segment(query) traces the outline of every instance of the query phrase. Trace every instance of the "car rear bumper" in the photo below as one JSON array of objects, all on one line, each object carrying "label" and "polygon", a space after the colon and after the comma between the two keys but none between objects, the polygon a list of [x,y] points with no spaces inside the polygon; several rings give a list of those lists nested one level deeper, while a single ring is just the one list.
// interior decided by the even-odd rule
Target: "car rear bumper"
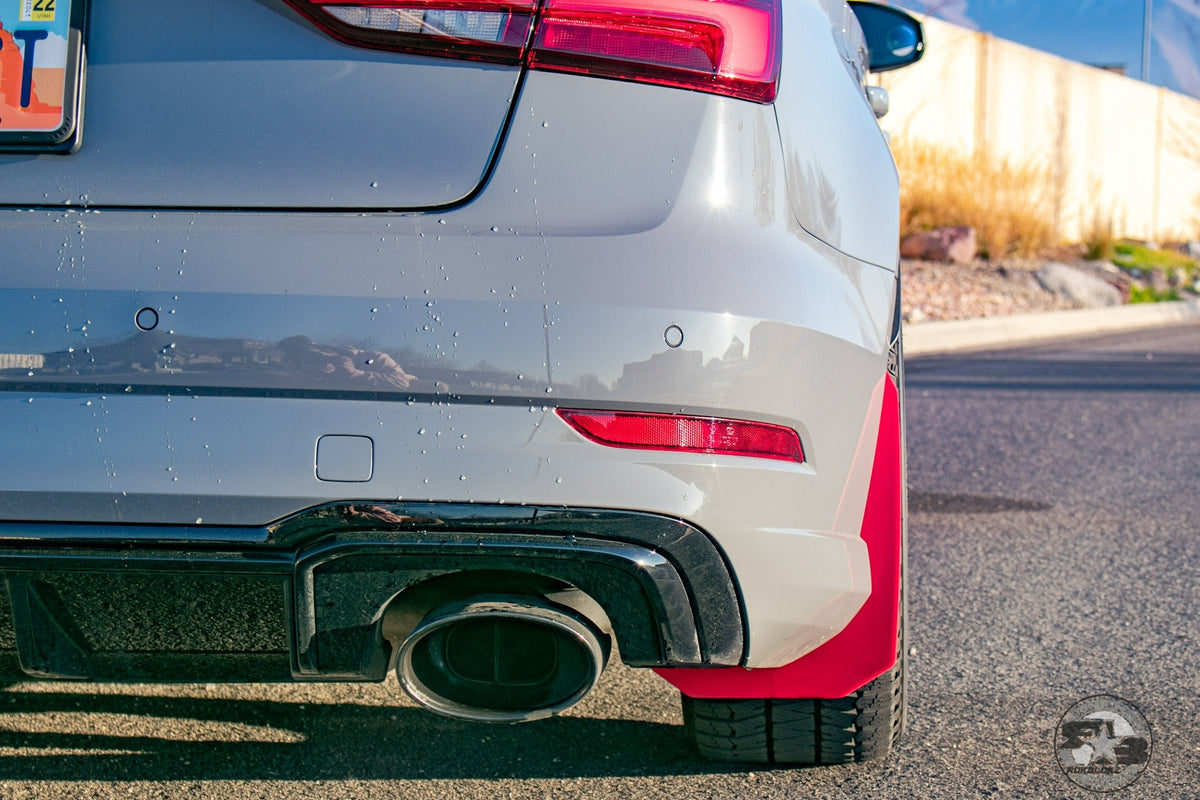
[{"label": "car rear bumper", "polygon": [[[638,512],[704,531],[734,585],[743,637],[736,657],[699,655],[699,662],[778,668],[813,650],[845,627],[872,592],[872,559],[861,529],[879,420],[875,397],[893,343],[896,274],[825,245],[797,221],[772,107],[602,81],[542,75],[530,80],[488,187],[467,205],[440,213],[281,213],[31,209],[0,210],[8,269],[0,279],[0,408],[11,470],[0,479],[0,566],[24,608],[44,608],[55,628],[68,582],[89,575],[131,598],[159,583],[180,614],[112,616],[117,634],[183,667],[196,652],[255,653],[280,679],[366,673],[346,667],[303,669],[296,588],[306,551],[265,549],[254,532],[326,504],[474,506]],[[553,413],[559,407],[695,414],[784,425],[799,432],[806,462],[605,448],[584,439]],[[226,645],[193,643],[222,620],[258,620]],[[634,656],[617,631],[622,654],[646,664],[697,663],[660,635],[661,658]],[[122,564],[149,565],[169,550],[180,554],[147,571],[155,580],[122,579]],[[236,567],[266,552],[270,566],[241,585]],[[85,557],[69,570],[22,566],[28,559]],[[110,649],[76,619],[85,653]],[[137,322],[142,309],[152,309],[159,323],[148,331]],[[887,230],[872,250],[895,249]],[[225,554],[198,573],[203,553]],[[337,561],[357,573],[357,555]],[[191,613],[178,598],[200,597]]]},{"label": "car rear bumper", "polygon": [[382,610],[395,598],[425,580],[464,571],[480,574],[532,574],[583,590],[606,610],[626,663],[638,666],[738,664],[743,655],[744,627],[737,591],[721,554],[703,533],[677,520],[644,514],[562,508],[370,502],[321,506],[259,528],[149,526],[139,529],[99,525],[3,524],[0,564],[9,591],[8,629],[0,638],[16,656],[21,673],[42,678],[114,680],[324,680],[379,680],[386,676],[391,654],[381,632]]},{"label": "car rear bumper", "polygon": [[642,513],[556,507],[367,502],[322,505],[263,527],[171,526],[117,526],[97,524],[3,523],[0,565],[9,599],[0,616],[0,669],[10,676],[87,680],[192,681],[235,680],[382,680],[392,657],[382,629],[384,609],[404,592],[430,579],[467,572],[481,576],[480,589],[494,575],[532,575],[583,591],[603,608],[626,664],[662,667],[737,666],[746,659],[744,607],[725,556],[704,532],[677,519]]}]

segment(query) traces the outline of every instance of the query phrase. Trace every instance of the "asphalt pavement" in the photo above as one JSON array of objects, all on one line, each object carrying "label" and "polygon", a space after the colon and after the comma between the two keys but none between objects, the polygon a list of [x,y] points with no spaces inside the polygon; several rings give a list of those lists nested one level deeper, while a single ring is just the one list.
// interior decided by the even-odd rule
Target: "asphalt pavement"
[{"label": "asphalt pavement", "polygon": [[563,718],[517,726],[480,726],[439,719],[402,700],[393,680],[381,685],[231,686],[104,686],[21,684],[0,693],[0,792],[4,797],[421,798],[571,797],[720,798],[1082,798],[1098,796],[1072,783],[1057,764],[1057,723],[1074,702],[1095,694],[1115,695],[1139,707],[1152,729],[1152,748],[1146,772],[1118,798],[1193,797],[1200,766],[1200,641],[1195,633],[1200,562],[1200,468],[1200,326],[1185,325],[1007,349],[911,358],[907,365],[909,476],[910,717],[905,744],[885,762],[829,768],[768,770],[700,761],[686,744],[674,690],[648,672],[611,667],[597,692]]}]

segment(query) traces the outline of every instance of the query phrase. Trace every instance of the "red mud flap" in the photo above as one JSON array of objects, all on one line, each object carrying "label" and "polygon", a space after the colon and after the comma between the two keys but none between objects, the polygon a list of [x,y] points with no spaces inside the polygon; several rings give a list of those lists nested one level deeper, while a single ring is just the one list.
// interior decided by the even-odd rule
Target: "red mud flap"
[{"label": "red mud flap", "polygon": [[791,664],[773,668],[749,669],[741,668],[665,669],[655,670],[688,697],[716,699],[832,699],[848,696],[894,666],[899,616],[903,472],[898,388],[890,376],[885,376],[882,410],[861,534],[869,552],[872,592],[858,613],[838,635]]}]

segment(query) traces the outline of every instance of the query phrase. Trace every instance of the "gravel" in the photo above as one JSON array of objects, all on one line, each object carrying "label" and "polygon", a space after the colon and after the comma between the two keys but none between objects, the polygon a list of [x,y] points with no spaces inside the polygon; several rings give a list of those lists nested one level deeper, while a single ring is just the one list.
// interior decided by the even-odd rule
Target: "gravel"
[{"label": "gravel", "polygon": [[1044,262],[1038,261],[973,262],[965,265],[947,263],[907,260],[902,263],[903,284],[902,305],[905,323],[917,323],[926,321],[964,319],[1061,310],[1080,307],[1070,301],[1046,291],[1038,284],[1033,275]]}]

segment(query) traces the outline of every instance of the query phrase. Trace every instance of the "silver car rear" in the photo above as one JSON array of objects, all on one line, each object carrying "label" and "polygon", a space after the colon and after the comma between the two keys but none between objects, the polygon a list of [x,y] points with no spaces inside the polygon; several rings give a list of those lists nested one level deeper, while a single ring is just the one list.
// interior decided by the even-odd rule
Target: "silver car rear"
[{"label": "silver car rear", "polygon": [[[691,697],[845,697],[895,665],[901,512],[879,511],[881,481],[899,497],[898,350],[895,168],[863,92],[862,33],[845,4],[813,1],[707,3],[726,17],[702,26],[688,0],[661,4],[699,30],[754,31],[763,52],[710,75],[587,51],[614,36],[644,36],[638,3],[524,5],[483,0],[464,12],[422,2],[367,7],[275,0],[96,0],[87,27],[83,124],[64,155],[15,146],[0,158],[0,407],[8,469],[0,481],[0,565],[9,586],[9,673],[96,680],[380,680],[395,667],[409,691],[436,710],[476,719],[518,720],[561,711],[587,692],[613,643],[627,664],[659,667]],[[850,627],[855,660],[838,669],[795,667]],[[783,669],[773,689],[743,685]],[[879,619],[854,633],[867,608]]]}]

